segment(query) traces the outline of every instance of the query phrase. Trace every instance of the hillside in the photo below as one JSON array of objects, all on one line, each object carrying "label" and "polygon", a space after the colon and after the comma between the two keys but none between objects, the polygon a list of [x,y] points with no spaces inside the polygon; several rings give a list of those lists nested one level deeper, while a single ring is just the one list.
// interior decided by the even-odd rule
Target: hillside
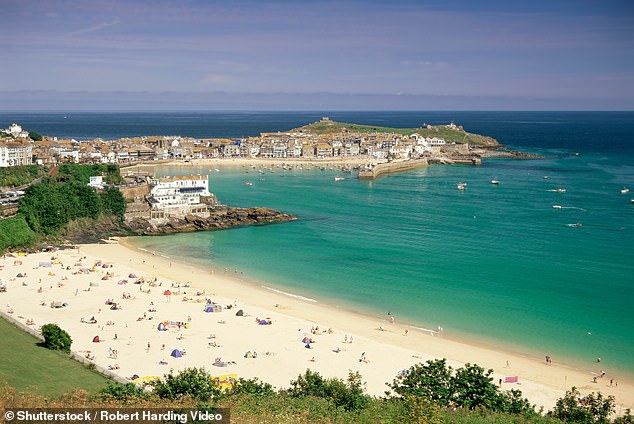
[{"label": "hillside", "polygon": [[305,126],[294,129],[292,131],[318,135],[323,134],[333,134],[344,132],[353,134],[372,133],[393,133],[403,135],[410,135],[415,133],[425,137],[436,137],[441,138],[448,142],[463,143],[468,143],[472,145],[487,146],[499,146],[498,141],[490,137],[466,132],[462,127],[458,126],[451,127],[442,125],[440,126],[429,126],[418,128],[397,128],[345,123],[322,119],[322,120]]}]

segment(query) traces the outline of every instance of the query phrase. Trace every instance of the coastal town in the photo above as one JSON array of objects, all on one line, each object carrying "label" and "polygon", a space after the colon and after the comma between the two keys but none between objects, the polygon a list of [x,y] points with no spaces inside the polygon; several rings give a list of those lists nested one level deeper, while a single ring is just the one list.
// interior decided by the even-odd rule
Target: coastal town
[{"label": "coastal town", "polygon": [[486,137],[475,138],[453,122],[443,126],[433,126],[425,124],[418,129],[395,132],[365,126],[352,130],[325,117],[315,124],[331,131],[312,131],[311,125],[287,131],[263,133],[256,137],[236,138],[197,138],[178,136],[150,136],[128,137],[114,140],[61,138],[25,131],[21,125],[14,123],[2,131],[0,142],[0,167],[37,164],[47,166],[65,162],[89,164],[113,164],[126,165],[149,161],[189,161],[214,158],[221,159],[242,158],[304,160],[318,161],[349,158],[364,158],[377,161],[385,161],[424,158],[449,161],[458,158],[473,158],[492,154],[501,147],[496,140]]}]

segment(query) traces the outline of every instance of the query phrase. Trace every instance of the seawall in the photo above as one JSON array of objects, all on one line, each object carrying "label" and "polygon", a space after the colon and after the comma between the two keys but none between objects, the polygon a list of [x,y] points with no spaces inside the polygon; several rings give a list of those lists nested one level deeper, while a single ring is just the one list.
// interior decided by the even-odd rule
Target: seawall
[{"label": "seawall", "polygon": [[418,168],[416,167],[426,166],[429,164],[427,158],[418,159],[384,163],[376,165],[372,170],[359,171],[359,179],[373,179],[383,174],[389,173],[393,173]]}]

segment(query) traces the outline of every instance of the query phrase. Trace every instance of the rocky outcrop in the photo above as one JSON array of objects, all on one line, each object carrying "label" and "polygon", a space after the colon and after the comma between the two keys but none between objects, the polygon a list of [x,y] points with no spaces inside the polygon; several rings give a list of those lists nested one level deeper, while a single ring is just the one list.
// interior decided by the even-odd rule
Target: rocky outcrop
[{"label": "rocky outcrop", "polygon": [[209,218],[191,214],[181,217],[173,217],[157,219],[135,218],[126,222],[126,226],[132,231],[140,235],[155,235],[185,232],[219,230],[250,225],[260,225],[297,220],[295,216],[267,208],[248,208],[218,207],[210,210]]}]

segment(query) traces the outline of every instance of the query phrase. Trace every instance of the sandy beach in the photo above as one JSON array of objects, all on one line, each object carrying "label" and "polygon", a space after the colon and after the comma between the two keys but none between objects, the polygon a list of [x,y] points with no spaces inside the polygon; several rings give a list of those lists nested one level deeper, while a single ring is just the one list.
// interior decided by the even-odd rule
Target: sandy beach
[{"label": "sandy beach", "polygon": [[[520,389],[531,402],[548,409],[574,385],[583,393],[597,391],[617,397],[617,412],[634,407],[634,382],[612,374],[600,364],[589,365],[587,371],[560,365],[555,357],[551,366],[542,358],[525,356],[451,339],[450,335],[421,330],[399,321],[398,315],[373,317],[240,280],[232,270],[199,268],[134,248],[121,240],[105,244],[83,245],[78,248],[18,256],[7,256],[0,260],[0,278],[9,281],[7,293],[0,293],[0,311],[35,329],[46,323],[56,323],[71,334],[74,351],[125,378],[134,376],[160,376],[168,372],[194,366],[204,367],[215,376],[233,374],[246,378],[257,377],[278,387],[285,387],[308,368],[328,377],[345,378],[349,371],[360,371],[371,395],[382,395],[398,372],[416,363],[435,358],[446,358],[454,368],[470,362],[494,370],[494,382],[502,381],[502,389]],[[207,302],[221,305],[222,311],[205,312]],[[182,357],[170,356],[176,348],[183,353]],[[508,377],[517,377],[517,382],[504,382]],[[605,376],[593,379],[604,370]]]}]

